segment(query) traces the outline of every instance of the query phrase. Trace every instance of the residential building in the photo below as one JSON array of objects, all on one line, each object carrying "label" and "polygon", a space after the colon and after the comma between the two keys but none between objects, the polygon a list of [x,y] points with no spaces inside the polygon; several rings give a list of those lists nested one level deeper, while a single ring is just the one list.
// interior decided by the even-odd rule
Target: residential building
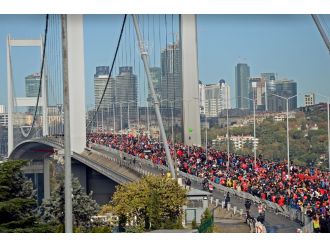
[{"label": "residential building", "polygon": [[230,93],[230,86],[224,82],[226,81],[222,79],[217,83],[213,84],[207,84],[204,86],[200,86],[200,89],[205,91],[205,93],[201,92],[200,91],[200,95],[205,95],[204,112],[206,115],[206,117],[217,117],[222,110],[231,108],[230,107],[230,99],[229,101]]},{"label": "residential building", "polygon": [[0,113],[0,126],[8,126],[8,113]]},{"label": "residential building", "polygon": [[304,97],[304,104],[305,108],[307,106],[315,105],[315,94],[313,93],[308,93],[310,94],[305,94]]},{"label": "residential building", "polygon": [[5,113],[6,112],[5,105],[0,105],[0,114],[3,113]]}]

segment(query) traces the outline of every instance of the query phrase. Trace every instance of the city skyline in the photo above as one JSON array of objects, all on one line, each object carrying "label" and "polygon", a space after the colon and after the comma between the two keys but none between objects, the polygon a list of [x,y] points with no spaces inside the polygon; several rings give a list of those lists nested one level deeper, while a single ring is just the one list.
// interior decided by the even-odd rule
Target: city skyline
[{"label": "city skyline", "polygon": [[[238,62],[247,63],[251,71],[249,76],[253,77],[266,72],[273,72],[277,74],[279,79],[291,79],[298,82],[298,93],[306,93],[307,91],[330,92],[330,86],[327,82],[330,77],[330,73],[328,69],[330,65],[330,59],[323,42],[310,16],[306,15],[211,15],[198,15],[197,22],[199,61],[199,79],[205,83],[210,83],[224,79],[232,87],[231,98],[235,89],[235,66]],[[86,104],[90,105],[94,103],[93,86],[93,77],[97,66],[109,65],[113,57],[112,50],[117,38],[109,37],[109,33],[119,33],[120,24],[123,15],[98,16],[94,15],[86,15],[84,20],[85,30],[85,60]],[[11,27],[0,27],[0,49],[5,51],[6,34],[11,33],[14,38],[39,37],[44,27],[44,16],[40,15],[23,16],[14,20]],[[20,57],[38,56],[38,51],[32,48],[28,51],[20,52],[13,50],[15,79],[15,87],[26,76],[33,73],[37,73],[40,68],[40,61],[25,61]],[[7,106],[5,52],[1,52],[0,83],[0,103]],[[160,67],[160,50],[166,47],[164,39],[156,49],[158,54],[150,54],[152,66]],[[161,23],[161,17],[157,15],[149,15],[144,19],[154,18],[155,23]],[[138,75],[138,82],[145,81],[144,75],[132,71]],[[0,16],[2,20],[13,20],[15,16]],[[174,16],[175,31],[177,31],[177,16]],[[173,36],[169,35],[167,44],[172,43]],[[298,105],[303,105],[303,98],[298,98]],[[108,52],[104,52],[105,47],[112,47]],[[169,23],[173,16],[167,15]],[[147,99],[147,95],[143,91],[143,98]],[[138,92],[141,98],[141,84]],[[329,16],[323,17],[329,22]],[[114,24],[108,27],[108,21]],[[235,30],[242,30],[238,35]],[[316,102],[323,100],[316,97]],[[94,50],[90,46],[99,47]],[[229,43],[231,49],[227,48]]]}]

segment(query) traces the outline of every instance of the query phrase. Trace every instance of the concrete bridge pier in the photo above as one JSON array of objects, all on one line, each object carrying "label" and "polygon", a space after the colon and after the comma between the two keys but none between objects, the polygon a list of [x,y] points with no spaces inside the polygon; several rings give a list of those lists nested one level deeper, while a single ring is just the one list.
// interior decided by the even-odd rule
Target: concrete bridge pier
[{"label": "concrete bridge pier", "polygon": [[[32,181],[33,185],[33,189],[36,190],[36,197],[37,195],[38,204],[41,204],[45,196],[45,189],[50,191],[49,188],[50,188],[50,184],[49,183],[50,179],[48,177],[48,184],[47,186],[45,182],[44,167],[44,160],[33,160],[28,163],[28,165],[23,168],[23,172],[26,177]],[[49,171],[48,174],[49,176]]]},{"label": "concrete bridge pier", "polygon": [[94,170],[82,163],[72,158],[72,172],[73,176],[78,178],[79,182],[88,195],[92,191],[92,197],[97,203],[101,205],[109,203],[114,192],[115,192],[115,187],[119,184],[114,181],[110,179],[98,172]]},{"label": "concrete bridge pier", "polygon": [[50,160],[49,158],[45,158],[43,163],[43,175],[44,187],[43,185],[44,191],[44,199],[49,199],[50,197],[50,192],[51,194],[50,187]]}]

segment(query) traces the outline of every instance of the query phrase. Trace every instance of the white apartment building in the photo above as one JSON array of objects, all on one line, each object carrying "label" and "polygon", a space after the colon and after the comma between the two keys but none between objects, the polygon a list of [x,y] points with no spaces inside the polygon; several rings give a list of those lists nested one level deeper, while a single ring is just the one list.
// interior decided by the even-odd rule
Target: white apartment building
[{"label": "white apartment building", "polygon": [[201,114],[205,114],[207,118],[208,117],[217,117],[220,112],[225,109],[229,109],[231,108],[230,101],[230,85],[226,84],[224,80],[220,80],[218,83],[210,84],[199,84],[199,94],[201,105]]}]

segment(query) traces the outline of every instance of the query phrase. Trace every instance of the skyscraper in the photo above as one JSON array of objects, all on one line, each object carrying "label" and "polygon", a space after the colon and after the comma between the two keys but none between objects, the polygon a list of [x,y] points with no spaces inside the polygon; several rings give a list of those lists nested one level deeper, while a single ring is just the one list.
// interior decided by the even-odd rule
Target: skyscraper
[{"label": "skyscraper", "polygon": [[261,77],[265,82],[266,86],[265,87],[265,111],[269,111],[269,109],[273,109],[275,106],[275,100],[271,94],[274,94],[276,90],[275,82],[276,78],[276,74],[272,72],[268,72],[266,73],[261,73]]},{"label": "skyscraper", "polygon": [[[25,96],[28,97],[38,97],[40,80],[40,74],[38,73],[34,73],[36,74],[27,75],[29,76],[25,77]],[[35,107],[31,106],[28,107],[28,112],[31,114],[33,114],[35,110]],[[41,111],[41,107],[38,107],[38,111],[40,112]],[[40,97],[42,97],[42,91],[40,91]]]},{"label": "skyscraper", "polygon": [[167,99],[167,101],[162,102],[161,107],[164,108],[168,108],[171,106],[169,102],[170,101],[174,102],[175,114],[176,115],[182,114],[182,101],[183,93],[182,80],[181,57],[181,53],[178,40],[176,43],[168,45],[166,48],[162,49],[161,54],[161,73],[160,94],[161,100]]},{"label": "skyscraper", "polygon": [[244,99],[244,97],[247,98],[249,93],[249,87],[250,69],[248,65],[243,63],[238,63],[235,68],[235,72],[236,92],[236,96],[237,108],[244,109],[245,109],[249,108],[249,104],[248,100]]},{"label": "skyscraper", "polygon": [[[251,77],[249,80],[249,98],[252,99],[254,98],[256,101],[256,110],[263,111],[265,110],[265,89],[266,83],[263,77]],[[253,110],[253,101],[250,100],[249,104],[250,106],[250,110]],[[255,84],[255,87],[253,87],[253,84]]]},{"label": "skyscraper", "polygon": [[[102,97],[103,92],[107,82],[109,74],[109,66],[100,66],[96,67],[96,72],[94,75],[94,87],[95,103],[95,107],[98,107],[100,101]],[[110,81],[102,101],[100,108],[106,108],[111,107],[110,90],[110,85],[114,78],[110,78]]]},{"label": "skyscraper", "polygon": [[[276,86],[276,94],[287,98],[297,95],[297,84],[295,81],[291,80],[283,79],[285,80],[279,80],[275,82]],[[286,111],[286,101],[281,99],[277,98],[276,111]],[[297,107],[297,97],[294,97],[289,100],[289,111],[295,110]]]},{"label": "skyscraper", "polygon": [[[119,73],[111,83],[110,92],[111,103],[112,102],[116,103],[115,112],[117,121],[122,118],[123,124],[123,128],[128,127],[128,122],[133,123],[131,122],[137,118],[137,103],[138,99],[137,94],[137,76],[133,72],[133,67],[129,66],[123,66],[119,68]],[[117,124],[118,128],[120,126]]]},{"label": "skyscraper", "polygon": [[25,91],[26,97],[36,97],[38,96],[40,80],[40,74],[38,73],[34,73],[36,74],[27,75],[29,76],[25,77]]},{"label": "skyscraper", "polygon": [[199,82],[199,94],[200,110],[200,114],[206,114],[205,109],[205,103],[206,105],[205,96],[205,84],[203,84],[200,80]]},{"label": "skyscraper", "polygon": [[97,67],[96,68],[96,72],[94,76],[95,77],[97,77],[101,75],[103,76],[104,75],[109,75],[109,66],[99,66]]},{"label": "skyscraper", "polygon": [[[161,77],[161,68],[159,67],[151,67],[150,69],[150,73],[152,81],[155,91],[156,94],[159,95],[160,95],[160,91]],[[149,89],[149,85],[148,88],[148,101],[149,103],[153,102],[153,98]]]}]

